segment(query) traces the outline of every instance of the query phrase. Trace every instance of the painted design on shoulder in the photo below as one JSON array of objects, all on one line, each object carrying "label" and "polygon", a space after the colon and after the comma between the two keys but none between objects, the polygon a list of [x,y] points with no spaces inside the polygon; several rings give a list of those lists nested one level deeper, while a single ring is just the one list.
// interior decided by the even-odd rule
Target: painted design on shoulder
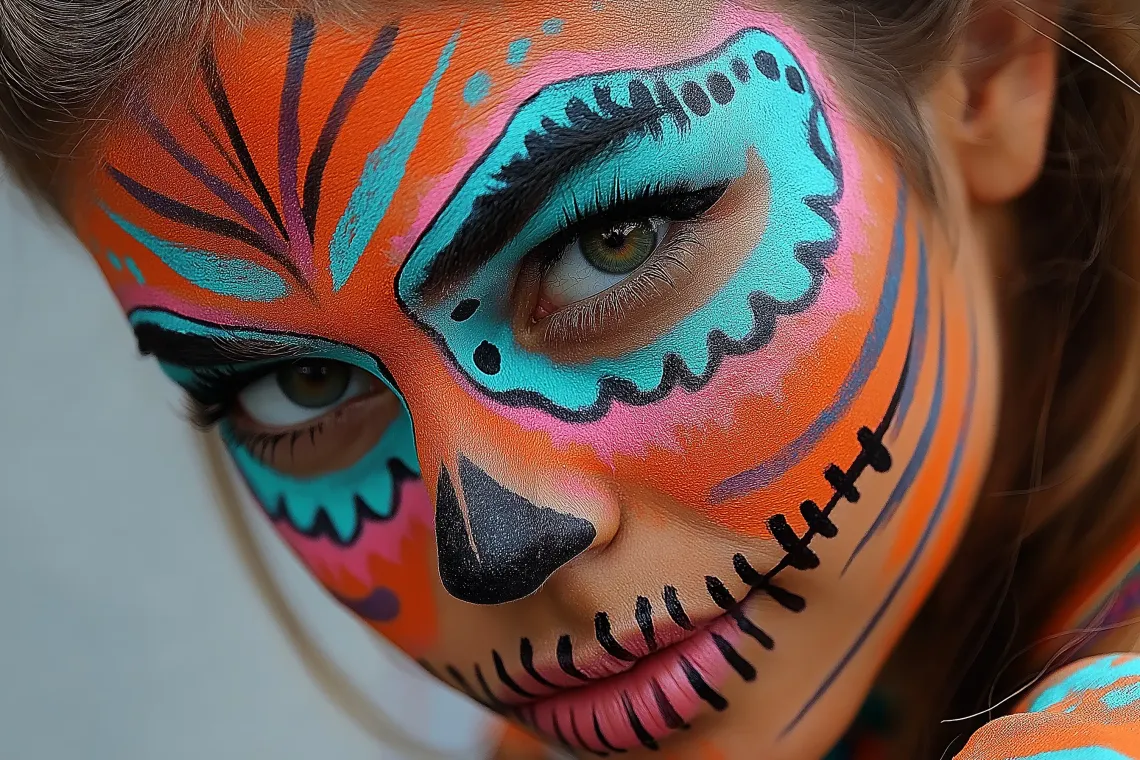
[{"label": "painted design on shoulder", "polygon": [[[692,391],[705,386],[725,357],[750,353],[770,342],[778,316],[802,312],[814,303],[826,274],[823,262],[838,248],[839,226],[834,207],[842,195],[842,172],[824,111],[803,67],[784,44],[768,32],[752,29],[737,34],[711,52],[679,64],[650,69],[593,74],[545,86],[519,108],[499,137],[469,172],[414,247],[398,276],[397,290],[402,306],[443,348],[455,367],[477,388],[505,405],[537,408],[565,421],[580,422],[603,418],[614,401],[643,406],[666,397],[679,386]],[[562,230],[569,218],[595,213],[637,192],[672,186],[700,189],[744,177],[753,156],[762,164],[770,201],[769,222],[738,270],[706,303],[679,318],[664,334],[617,357],[569,363],[526,348],[516,339],[509,317],[509,294],[503,287],[526,254]],[[462,306],[479,303],[469,314]]]}]

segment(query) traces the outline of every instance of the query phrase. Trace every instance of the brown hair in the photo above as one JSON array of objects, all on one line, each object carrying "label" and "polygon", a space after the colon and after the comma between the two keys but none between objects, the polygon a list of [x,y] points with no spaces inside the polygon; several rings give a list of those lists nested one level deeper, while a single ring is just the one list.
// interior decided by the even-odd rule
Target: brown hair
[{"label": "brown hair", "polygon": [[[933,199],[940,187],[918,103],[953,52],[971,13],[996,8],[1014,13],[1061,47],[1058,95],[1044,172],[1014,207],[1021,238],[1020,259],[1000,282],[1005,376],[997,450],[986,491],[956,556],[898,651],[897,659],[922,674],[931,700],[913,756],[940,756],[954,736],[967,734],[978,724],[956,723],[941,737],[938,717],[961,717],[992,707],[993,694],[1007,692],[1033,673],[1034,663],[1019,654],[1035,642],[1063,592],[1112,540],[1134,521],[1140,497],[1140,299],[1136,291],[1140,267],[1140,98],[1133,89],[1140,74],[1136,21],[1140,16],[1140,0],[808,0],[809,18],[864,126],[892,146],[917,187]],[[279,11],[269,0],[86,0],[0,0],[0,150],[17,178],[35,195],[58,207],[64,160],[120,101],[152,51],[193,44],[217,20],[237,21],[255,9]],[[337,3],[365,15],[367,3],[341,0]]]}]

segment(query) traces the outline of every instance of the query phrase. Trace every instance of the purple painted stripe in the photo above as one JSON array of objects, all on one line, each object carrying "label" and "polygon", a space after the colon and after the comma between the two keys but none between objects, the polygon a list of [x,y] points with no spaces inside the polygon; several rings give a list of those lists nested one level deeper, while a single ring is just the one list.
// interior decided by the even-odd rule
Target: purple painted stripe
[{"label": "purple painted stripe", "polygon": [[897,203],[897,215],[890,257],[880,300],[860,354],[833,401],[799,436],[770,458],[751,469],[728,478],[714,487],[709,495],[711,503],[720,503],[743,496],[768,486],[779,478],[811,451],[831,428],[842,419],[865,386],[880,358],[893,323],[900,290],[906,247],[907,196],[905,184],[900,186]]},{"label": "purple painted stripe", "polygon": [[186,171],[249,225],[263,240],[262,248],[275,251],[279,255],[284,255],[284,247],[271,224],[257,209],[250,200],[232,186],[212,173],[200,160],[189,153],[178,141],[165,125],[152,113],[148,113],[143,119],[144,124],[152,139]]},{"label": "purple painted stripe", "polygon": [[[946,356],[946,348],[945,323],[941,327],[938,375],[931,405],[931,413],[924,426],[912,457],[881,511],[858,544],[843,569],[843,574],[875,535],[890,522],[924,465],[941,418],[944,400]],[[913,383],[907,387],[913,387]]]},{"label": "purple painted stripe", "polygon": [[278,173],[280,185],[281,209],[289,245],[289,255],[310,281],[313,275],[313,254],[309,232],[305,224],[301,208],[298,189],[298,165],[300,150],[299,106],[307,60],[316,34],[315,23],[312,17],[303,14],[297,16],[294,21],[279,109],[278,152]]},{"label": "purple painted stripe", "polygon": [[971,356],[969,370],[970,383],[964,408],[964,419],[946,477],[946,481],[940,496],[919,540],[902,571],[885,598],[854,642],[813,695],[783,730],[780,736],[785,736],[797,727],[810,710],[814,707],[860,650],[882,619],[916,566],[942,517],[950,498],[958,485],[956,481],[972,427],[974,403],[977,385],[977,354],[976,325],[971,321]]}]

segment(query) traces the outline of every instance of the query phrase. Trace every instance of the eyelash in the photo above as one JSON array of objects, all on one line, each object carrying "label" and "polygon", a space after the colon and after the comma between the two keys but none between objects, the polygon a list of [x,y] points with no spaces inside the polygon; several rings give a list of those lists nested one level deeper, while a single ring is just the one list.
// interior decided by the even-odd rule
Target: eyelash
[{"label": "eyelash", "polygon": [[[540,272],[545,273],[569,243],[589,229],[634,219],[663,219],[673,222],[698,222],[725,192],[728,183],[695,190],[685,185],[647,186],[633,194],[627,194],[616,182],[611,195],[618,201],[607,206],[600,192],[595,193],[592,205],[600,211],[587,212],[575,201],[574,208],[566,213],[561,229],[537,249],[541,252]],[[653,292],[641,295],[643,299],[651,298],[662,283],[675,287],[669,275],[669,265],[688,270],[681,258],[697,238],[690,230],[675,236],[670,242],[670,250],[663,254],[660,249],[654,252],[651,265],[636,270],[614,290],[569,306],[552,316],[546,329],[548,339],[554,340],[582,332],[583,322],[596,323],[606,318],[606,312],[620,314],[628,300],[647,288]],[[240,392],[254,382],[276,371],[283,365],[279,363],[245,370],[232,367],[194,368],[193,386],[186,388],[185,418],[203,432],[214,429],[234,412]],[[272,454],[277,447],[287,440],[292,444],[306,434],[313,438],[323,430],[326,420],[319,419],[301,428],[270,433],[246,433],[231,425],[222,425],[220,430],[230,443],[240,445],[258,455]]]},{"label": "eyelash", "polygon": [[[564,210],[563,228],[540,246],[539,278],[544,276],[569,244],[588,230],[635,219],[662,219],[671,222],[698,223],[725,193],[728,182],[696,190],[683,183],[669,186],[660,184],[646,186],[629,195],[616,180],[610,194],[617,202],[606,200],[600,188],[595,188],[592,205],[597,211],[584,210],[574,197],[572,209]],[[688,268],[682,258],[691,254],[691,247],[699,241],[693,230],[686,230],[674,235],[667,249],[659,247],[645,263],[614,288],[564,308],[549,317],[545,329],[545,340],[563,341],[588,334],[611,316],[620,319],[632,299],[646,302],[659,295],[661,286],[676,287],[670,274],[673,267],[687,272]]]}]

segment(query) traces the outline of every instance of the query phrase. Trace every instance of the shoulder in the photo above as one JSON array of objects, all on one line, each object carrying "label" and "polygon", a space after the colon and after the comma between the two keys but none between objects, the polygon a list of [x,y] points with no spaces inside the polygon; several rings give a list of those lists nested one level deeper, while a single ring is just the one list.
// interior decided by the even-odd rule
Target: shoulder
[{"label": "shoulder", "polygon": [[958,756],[960,760],[1140,760],[1140,655],[1130,653],[1108,655],[1082,660],[1054,673],[1023,702],[1018,712],[992,722],[979,731]]}]

